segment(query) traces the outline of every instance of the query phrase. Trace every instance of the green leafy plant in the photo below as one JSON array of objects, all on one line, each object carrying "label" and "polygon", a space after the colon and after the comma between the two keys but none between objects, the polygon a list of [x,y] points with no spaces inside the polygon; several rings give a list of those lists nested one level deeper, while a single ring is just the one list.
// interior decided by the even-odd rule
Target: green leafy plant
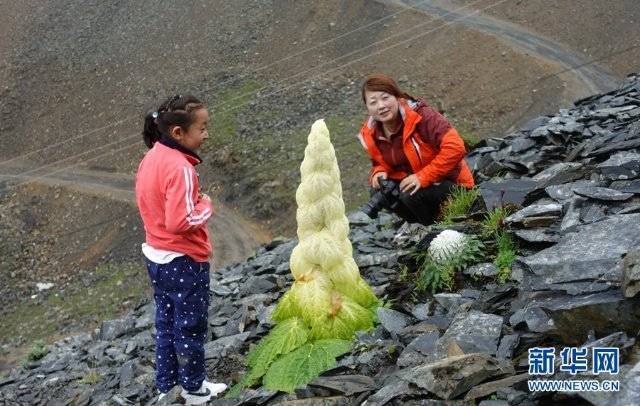
[{"label": "green leafy plant", "polygon": [[509,216],[512,212],[511,208],[503,207],[497,207],[487,213],[482,223],[482,236],[486,238],[496,237],[504,228],[504,219]]},{"label": "green leafy plant", "polygon": [[480,193],[479,189],[475,188],[468,189],[462,186],[456,186],[449,197],[443,205],[440,214],[441,219],[440,223],[444,225],[453,224],[455,219],[467,214],[475,200],[479,197]]},{"label": "green leafy plant", "polygon": [[[423,292],[428,290],[432,293],[443,290],[452,290],[454,283],[454,277],[457,272],[460,272],[469,266],[482,261],[485,255],[485,246],[478,238],[457,233],[463,236],[461,242],[451,243],[452,249],[444,249],[434,250],[433,247],[438,237],[432,241],[432,244],[428,250],[414,253],[414,257],[418,266],[418,274],[416,280],[416,290]],[[452,231],[446,229],[443,233]]]},{"label": "green leafy plant", "polygon": [[43,341],[39,340],[33,341],[33,343],[28,354],[27,353],[26,360],[28,362],[33,362],[37,361],[41,359],[49,353],[49,349],[46,346]]},{"label": "green leafy plant", "polygon": [[494,262],[498,270],[497,279],[499,283],[504,283],[511,278],[511,267],[516,258],[517,252],[517,246],[511,235],[504,231],[498,234],[496,238],[497,248],[497,253]]},{"label": "green leafy plant", "polygon": [[91,385],[95,385],[101,382],[102,378],[100,374],[95,370],[91,370],[93,371],[88,372],[85,376],[78,381],[80,384]]},{"label": "green leafy plant", "polygon": [[327,128],[322,120],[318,120],[312,127],[301,168],[301,182],[296,192],[298,235],[299,243],[291,253],[290,266],[294,279],[293,285],[281,298],[272,314],[272,319],[277,325],[251,351],[247,357],[248,372],[237,385],[232,388],[226,397],[235,397],[243,388],[262,383],[267,389],[291,392],[297,387],[307,383],[335,364],[337,357],[350,350],[351,341],[356,331],[373,329],[375,310],[380,304],[372,290],[360,276],[358,267],[352,256],[352,246],[348,239],[349,225],[345,212],[338,166]]}]

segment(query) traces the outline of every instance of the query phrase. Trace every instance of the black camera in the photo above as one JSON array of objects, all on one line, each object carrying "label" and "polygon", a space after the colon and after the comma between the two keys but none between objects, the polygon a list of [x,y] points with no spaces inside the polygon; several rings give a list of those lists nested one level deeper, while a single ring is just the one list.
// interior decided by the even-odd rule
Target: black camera
[{"label": "black camera", "polygon": [[363,205],[361,209],[367,216],[373,219],[377,217],[380,210],[384,208],[391,210],[395,209],[398,206],[400,193],[399,182],[389,179],[385,179],[379,178],[380,189],[371,196],[368,202]]}]

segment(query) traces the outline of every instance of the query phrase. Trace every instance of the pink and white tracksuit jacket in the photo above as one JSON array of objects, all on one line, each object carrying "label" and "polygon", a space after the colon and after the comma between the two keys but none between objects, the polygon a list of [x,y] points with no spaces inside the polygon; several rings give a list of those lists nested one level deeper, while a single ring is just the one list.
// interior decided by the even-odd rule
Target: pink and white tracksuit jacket
[{"label": "pink and white tracksuit jacket", "polygon": [[146,243],[155,249],[183,253],[198,262],[208,262],[212,252],[212,246],[206,223],[215,211],[209,199],[201,199],[197,174],[194,166],[202,162],[197,155],[164,140],[160,140],[148,151],[139,166],[135,181],[136,200],[143,222],[146,235]]}]

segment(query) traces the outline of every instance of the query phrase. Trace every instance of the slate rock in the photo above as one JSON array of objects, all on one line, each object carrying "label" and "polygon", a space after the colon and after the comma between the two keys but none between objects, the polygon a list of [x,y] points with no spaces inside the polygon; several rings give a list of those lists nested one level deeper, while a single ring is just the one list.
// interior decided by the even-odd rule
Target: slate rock
[{"label": "slate rock", "polygon": [[600,182],[595,181],[591,180],[576,180],[578,181],[562,184],[549,186],[545,188],[545,192],[552,198],[558,201],[563,201],[568,200],[574,197],[574,191],[576,188],[589,187],[600,186]]},{"label": "slate rock", "polygon": [[378,308],[376,312],[379,320],[382,325],[389,332],[395,334],[399,333],[401,330],[411,323],[411,317],[405,314],[391,309],[383,308]]},{"label": "slate rock", "polygon": [[135,326],[136,320],[132,317],[125,317],[123,318],[103,321],[101,325],[99,335],[99,339],[105,341],[110,341],[119,337],[123,335],[132,330]]},{"label": "slate rock", "polygon": [[[615,215],[602,221],[577,227],[575,232],[565,234],[558,243],[533,255],[523,258],[522,262],[526,265],[528,271],[523,274],[523,284],[535,290],[549,290],[560,284],[569,284],[562,287],[576,294],[583,292],[576,289],[578,285],[570,286],[577,281],[599,281],[603,283],[615,284],[620,285],[622,278],[622,269],[618,263],[623,255],[640,244],[640,214]],[[598,287],[596,282],[593,287]]]},{"label": "slate rock", "polygon": [[593,199],[605,201],[624,201],[634,196],[630,193],[620,192],[614,189],[607,188],[601,187],[577,187],[573,190],[576,194]]},{"label": "slate rock", "polygon": [[[531,226],[535,223],[531,219],[550,219],[550,223],[551,223],[562,215],[562,205],[554,202],[550,203],[543,203],[533,204],[522,209],[505,218],[504,223],[516,225]],[[535,224],[540,224],[536,222]]]},{"label": "slate rock", "polygon": [[251,334],[250,332],[244,332],[239,334],[224,337],[208,342],[204,345],[204,348],[206,359],[219,358],[226,355],[231,352],[239,352],[240,348]]},{"label": "slate rock", "polygon": [[640,291],[640,249],[633,249],[625,257],[623,263],[623,273],[622,290],[625,297],[630,298],[636,296]]},{"label": "slate rock", "polygon": [[640,304],[640,297],[635,297],[631,299],[625,298],[620,290],[608,290],[608,291],[579,295],[568,295],[561,292],[550,292],[531,300],[526,306],[530,308],[538,307],[544,309],[552,320],[555,327],[553,334],[561,338],[563,343],[581,345],[591,331],[595,331],[597,336],[605,336],[615,332],[624,331],[635,335],[640,328],[640,313],[636,312]]},{"label": "slate rock", "polygon": [[323,388],[325,388],[343,395],[348,396],[377,389],[377,386],[372,378],[362,375],[341,375],[337,376],[322,376],[315,379],[308,385]]},{"label": "slate rock", "polygon": [[557,163],[544,170],[533,177],[532,179],[538,183],[538,187],[543,188],[553,185],[561,184],[576,180],[581,178],[585,175],[586,171],[583,164],[575,162],[565,162],[561,163]]},{"label": "slate rock", "polygon": [[446,309],[448,314],[452,315],[456,313],[460,308],[463,304],[468,303],[474,301],[470,299],[462,297],[462,294],[452,293],[439,293],[434,295],[434,299],[445,309]]},{"label": "slate rock", "polygon": [[429,364],[417,366],[400,372],[399,376],[405,381],[415,385],[445,400],[458,397],[480,383],[490,378],[513,374],[514,370],[510,362],[498,360],[486,354],[466,354],[461,356],[450,357]]},{"label": "slate rock", "polygon": [[432,331],[420,335],[408,344],[400,355],[397,361],[397,365],[401,367],[407,367],[422,364],[431,359],[436,349],[436,343],[440,336],[439,331]]},{"label": "slate rock", "polygon": [[271,292],[276,288],[276,284],[270,281],[265,278],[258,276],[252,276],[241,286],[240,291],[241,296],[246,296],[258,294]]},{"label": "slate rock", "polygon": [[427,303],[420,303],[415,305],[411,312],[413,316],[414,317],[418,320],[422,321],[428,319],[429,317],[429,304]]},{"label": "slate rock", "polygon": [[495,276],[498,272],[497,267],[492,263],[480,263],[482,264],[477,264],[467,268],[463,272],[464,274],[470,276],[475,277],[480,276],[487,277],[491,277]]},{"label": "slate rock", "polygon": [[513,233],[519,238],[526,241],[536,243],[555,243],[559,241],[560,237],[558,234],[551,232],[550,233],[548,228],[537,228],[533,229],[514,229]]},{"label": "slate rock", "polygon": [[608,160],[597,165],[597,167],[600,171],[607,179],[614,180],[632,179],[637,178],[640,174],[640,154],[638,153],[626,151],[622,151],[611,156]]},{"label": "slate rock", "polygon": [[537,189],[539,189],[537,181],[526,178],[521,178],[517,179],[510,179],[499,181],[491,181],[483,182],[477,187],[479,188],[487,210],[493,210],[494,208],[501,207],[507,204],[511,204],[519,206],[523,205],[529,195]]},{"label": "slate rock", "polygon": [[518,345],[521,337],[517,334],[508,334],[503,336],[500,342],[497,352],[497,357],[500,359],[511,359],[515,350]]},{"label": "slate rock", "polygon": [[640,362],[637,362],[624,376],[621,383],[621,390],[617,393],[614,394],[612,402],[608,404],[612,406],[619,406],[636,405],[640,404]]},{"label": "slate rock", "polygon": [[607,206],[603,204],[591,203],[592,204],[586,203],[582,209],[581,207],[579,218],[582,223],[587,224],[597,222],[602,220],[607,217],[606,210],[607,212]]},{"label": "slate rock", "polygon": [[474,310],[467,313],[461,313],[457,314],[444,334],[438,341],[438,355],[441,357],[448,353],[449,345],[454,342],[465,353],[471,353],[480,352],[494,355],[496,353],[501,333],[503,321],[502,317],[490,314],[487,314]]}]

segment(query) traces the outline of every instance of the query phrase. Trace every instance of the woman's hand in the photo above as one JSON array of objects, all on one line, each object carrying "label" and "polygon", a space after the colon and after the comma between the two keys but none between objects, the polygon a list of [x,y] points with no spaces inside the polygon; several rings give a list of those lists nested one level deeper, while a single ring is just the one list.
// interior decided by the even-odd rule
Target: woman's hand
[{"label": "woman's hand", "polygon": [[415,173],[404,178],[400,183],[400,190],[403,192],[407,192],[411,195],[415,194],[421,187],[420,181]]},{"label": "woman's hand", "polygon": [[385,179],[386,181],[387,177],[387,173],[385,172],[377,172],[373,178],[372,181],[372,187],[377,190],[381,188],[380,187],[379,178]]}]

